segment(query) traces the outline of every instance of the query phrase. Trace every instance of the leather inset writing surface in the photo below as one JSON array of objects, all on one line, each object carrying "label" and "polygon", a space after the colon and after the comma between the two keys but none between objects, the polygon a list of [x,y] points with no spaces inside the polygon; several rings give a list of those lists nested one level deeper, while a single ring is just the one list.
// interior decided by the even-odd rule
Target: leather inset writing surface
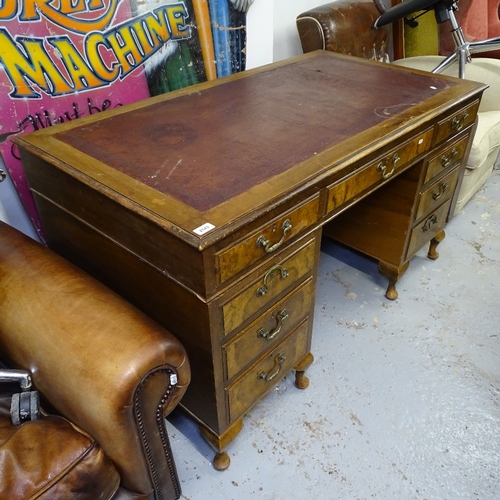
[{"label": "leather inset writing surface", "polygon": [[319,56],[250,76],[136,109],[124,115],[117,115],[54,135],[60,140],[127,175],[202,212],[206,211],[289,169],[316,154],[357,135],[408,109],[452,85],[449,81],[392,69],[384,65],[368,65],[360,61]]}]

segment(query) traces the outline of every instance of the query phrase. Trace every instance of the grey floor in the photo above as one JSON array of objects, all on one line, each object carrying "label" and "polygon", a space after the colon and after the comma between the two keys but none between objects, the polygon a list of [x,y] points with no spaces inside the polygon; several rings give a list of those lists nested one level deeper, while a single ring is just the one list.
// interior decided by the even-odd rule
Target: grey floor
[{"label": "grey floor", "polygon": [[464,499],[499,500],[500,492],[500,171],[497,167],[487,184],[448,225],[438,261],[427,260],[424,250],[415,257],[398,287],[400,296],[395,302],[384,299],[385,283],[374,262],[330,242],[322,245],[317,291],[312,350],[316,361],[307,372],[311,382],[308,390],[295,389],[292,373],[246,415],[242,432],[228,448],[232,463],[225,473],[212,468],[213,452],[200,436],[194,423],[176,409],[167,423],[183,491],[182,500],[306,499],[326,500],[405,499],[452,500]]}]

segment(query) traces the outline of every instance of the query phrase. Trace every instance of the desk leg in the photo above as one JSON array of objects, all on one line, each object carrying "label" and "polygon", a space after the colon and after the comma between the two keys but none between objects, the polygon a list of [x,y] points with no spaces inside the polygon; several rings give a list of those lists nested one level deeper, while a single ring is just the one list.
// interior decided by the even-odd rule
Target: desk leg
[{"label": "desk leg", "polygon": [[296,370],[295,377],[295,383],[296,387],[300,389],[306,389],[309,385],[309,379],[305,375],[305,371],[310,367],[314,360],[314,356],[309,352],[294,368]]},{"label": "desk leg", "polygon": [[216,470],[223,471],[229,467],[230,463],[229,455],[224,450],[236,437],[242,429],[243,425],[243,421],[241,417],[233,423],[221,436],[218,436],[209,429],[201,425],[199,427],[202,435],[214,449],[216,453],[213,460],[213,466]]},{"label": "desk leg", "polygon": [[[210,429],[199,423],[199,428],[202,435],[206,440],[214,449],[216,453],[213,460],[213,466],[216,470],[223,471],[227,469],[230,465],[230,458],[225,449],[236,437],[241,431],[243,427],[243,419],[239,418],[220,436],[216,434]],[[309,380],[305,375],[305,371],[310,367],[314,360],[314,356],[308,352],[295,366],[295,384],[298,389],[306,389],[309,385]]]},{"label": "desk leg", "polygon": [[408,268],[409,264],[409,260],[400,266],[396,266],[392,264],[383,261],[379,261],[379,269],[382,274],[389,280],[389,284],[385,295],[389,300],[394,300],[398,297],[398,293],[395,286],[397,282],[404,274]]},{"label": "desk leg", "polygon": [[430,242],[428,254],[428,258],[434,260],[438,258],[439,254],[436,250],[436,249],[439,244],[445,237],[445,231],[441,230],[432,238]]}]

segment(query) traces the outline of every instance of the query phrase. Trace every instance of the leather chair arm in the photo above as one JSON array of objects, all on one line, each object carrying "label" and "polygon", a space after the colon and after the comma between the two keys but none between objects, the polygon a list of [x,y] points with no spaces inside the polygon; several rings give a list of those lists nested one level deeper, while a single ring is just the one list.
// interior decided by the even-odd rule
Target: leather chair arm
[{"label": "leather chair arm", "polygon": [[46,248],[0,221],[0,348],[2,356],[10,367],[28,369],[32,373],[34,385],[53,408],[94,437],[114,463],[120,474],[123,487],[143,498],[179,498],[180,490],[163,417],[176,406],[190,382],[190,368],[184,348],[171,334],[98,282]]},{"label": "leather chair arm", "polygon": [[296,23],[304,54],[316,50],[326,50],[338,53],[362,57],[371,58],[374,48],[378,57],[381,51],[387,52],[390,34],[390,29],[387,25],[376,30],[373,26],[375,20],[381,15],[373,0],[338,0],[304,12],[297,17]]}]

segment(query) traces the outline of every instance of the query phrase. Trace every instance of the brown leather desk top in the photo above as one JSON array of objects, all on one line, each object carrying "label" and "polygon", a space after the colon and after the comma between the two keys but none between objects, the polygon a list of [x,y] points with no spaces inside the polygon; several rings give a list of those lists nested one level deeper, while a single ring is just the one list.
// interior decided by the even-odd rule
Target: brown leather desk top
[{"label": "brown leather desk top", "polygon": [[[405,73],[399,76],[398,87],[388,86],[387,70],[379,66],[364,67],[346,60],[334,61],[329,57],[303,60],[271,71],[232,81],[226,84],[132,111],[126,116],[110,117],[90,126],[78,127],[56,135],[58,139],[163,193],[171,196],[200,211],[206,211],[309,158],[314,154],[341,142],[434,95],[445,89],[448,83],[437,79],[431,89],[429,78]],[[365,107],[367,85],[369,89],[369,99],[376,107]]]},{"label": "brown leather desk top", "polygon": [[[219,228],[243,218],[260,207],[264,210],[279,203],[302,187],[328,175],[362,157],[380,150],[392,140],[422,126],[445,107],[458,102],[477,90],[478,84],[441,76],[424,74],[327,52],[316,52],[286,61],[116,109],[103,115],[90,117],[25,136],[20,142],[29,143],[56,157],[64,157],[70,171],[88,176],[89,182],[102,182],[114,197],[131,201],[198,239],[208,236],[192,234],[192,230],[208,222]],[[208,237],[217,239],[216,229]]]}]

